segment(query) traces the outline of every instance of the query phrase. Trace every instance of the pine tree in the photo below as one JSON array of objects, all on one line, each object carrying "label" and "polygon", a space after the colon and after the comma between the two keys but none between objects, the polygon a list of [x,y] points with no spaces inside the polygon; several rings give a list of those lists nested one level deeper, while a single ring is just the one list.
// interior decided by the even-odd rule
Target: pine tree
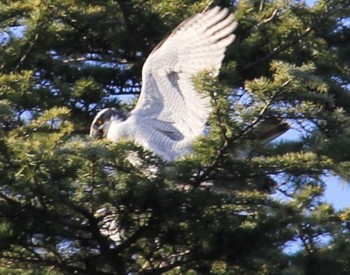
[{"label": "pine tree", "polygon": [[[319,0],[310,6],[302,1],[252,0],[230,1],[138,0],[92,1],[13,0],[0,2],[0,126],[0,272],[6,274],[318,274],[348,274],[350,263],[348,243],[350,209],[336,210],[324,201],[325,185],[333,184],[331,174],[348,180],[350,163],[348,149],[350,142],[349,118],[350,114],[349,23],[350,8],[346,0]],[[213,79],[204,73],[194,77],[197,89],[211,96],[214,109],[209,121],[208,134],[198,140],[191,155],[174,163],[165,163],[150,152],[127,141],[112,144],[105,140],[93,141],[87,137],[90,124],[96,111],[105,107],[133,108],[124,100],[139,95],[141,84],[141,69],[144,60],[157,43],[184,19],[213,5],[228,7],[235,15],[238,25],[235,42],[229,47],[219,79]],[[293,140],[285,139],[266,144],[261,138],[261,128],[271,122],[287,123],[299,133],[299,137]],[[273,185],[284,199],[280,200],[265,192],[266,185]],[[300,245],[293,253],[286,253],[285,247],[291,243]],[[131,152],[141,160],[136,166],[127,159]]]}]

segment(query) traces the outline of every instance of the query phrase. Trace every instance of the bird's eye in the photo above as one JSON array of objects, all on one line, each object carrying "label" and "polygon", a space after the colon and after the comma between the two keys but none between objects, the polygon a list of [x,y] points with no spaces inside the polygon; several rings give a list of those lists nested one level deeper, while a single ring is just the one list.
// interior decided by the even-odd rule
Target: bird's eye
[{"label": "bird's eye", "polygon": [[98,126],[101,126],[103,123],[104,122],[100,119],[98,119],[95,124]]}]

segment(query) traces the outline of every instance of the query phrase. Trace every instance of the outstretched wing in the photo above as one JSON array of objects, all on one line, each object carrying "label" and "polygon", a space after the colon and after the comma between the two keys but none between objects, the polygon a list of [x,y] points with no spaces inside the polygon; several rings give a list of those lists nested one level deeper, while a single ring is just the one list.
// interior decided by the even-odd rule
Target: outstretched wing
[{"label": "outstretched wing", "polygon": [[210,99],[199,93],[194,89],[193,77],[203,70],[209,70],[215,77],[219,72],[226,48],[234,39],[232,32],[236,26],[234,19],[227,9],[216,7],[206,12],[195,15],[182,23],[163,41],[157,46],[147,59],[144,65],[142,75],[143,86],[137,105],[130,115],[141,117],[143,122],[147,121],[147,127],[152,127],[175,141],[181,139],[189,141],[195,138],[202,133],[209,114],[211,110]]}]

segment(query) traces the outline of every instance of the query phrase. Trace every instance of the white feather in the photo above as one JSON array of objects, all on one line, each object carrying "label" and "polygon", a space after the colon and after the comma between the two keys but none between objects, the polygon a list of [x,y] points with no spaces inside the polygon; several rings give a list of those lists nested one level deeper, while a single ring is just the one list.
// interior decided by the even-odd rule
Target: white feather
[{"label": "white feather", "polygon": [[137,105],[125,121],[115,120],[110,122],[107,135],[108,139],[115,142],[123,138],[129,139],[151,150],[167,161],[171,161],[189,152],[193,142],[203,131],[209,115],[211,111],[210,98],[204,96],[196,91],[192,80],[195,75],[204,70],[212,71],[213,75],[217,75],[220,68],[226,48],[234,39],[232,32],[236,26],[234,19],[227,9],[216,7],[206,12],[196,15],[184,21],[172,32],[170,36],[157,46],[147,59],[143,67],[142,76],[142,90]]}]

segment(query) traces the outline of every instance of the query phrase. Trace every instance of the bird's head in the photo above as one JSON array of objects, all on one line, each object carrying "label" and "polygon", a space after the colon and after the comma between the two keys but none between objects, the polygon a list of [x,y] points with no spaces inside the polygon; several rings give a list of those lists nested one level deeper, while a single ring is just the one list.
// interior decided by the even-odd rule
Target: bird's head
[{"label": "bird's head", "polygon": [[100,139],[107,136],[107,135],[111,122],[120,120],[122,121],[126,119],[126,115],[121,111],[114,108],[105,108],[98,112],[93,121],[90,128],[90,137],[96,139]]}]

